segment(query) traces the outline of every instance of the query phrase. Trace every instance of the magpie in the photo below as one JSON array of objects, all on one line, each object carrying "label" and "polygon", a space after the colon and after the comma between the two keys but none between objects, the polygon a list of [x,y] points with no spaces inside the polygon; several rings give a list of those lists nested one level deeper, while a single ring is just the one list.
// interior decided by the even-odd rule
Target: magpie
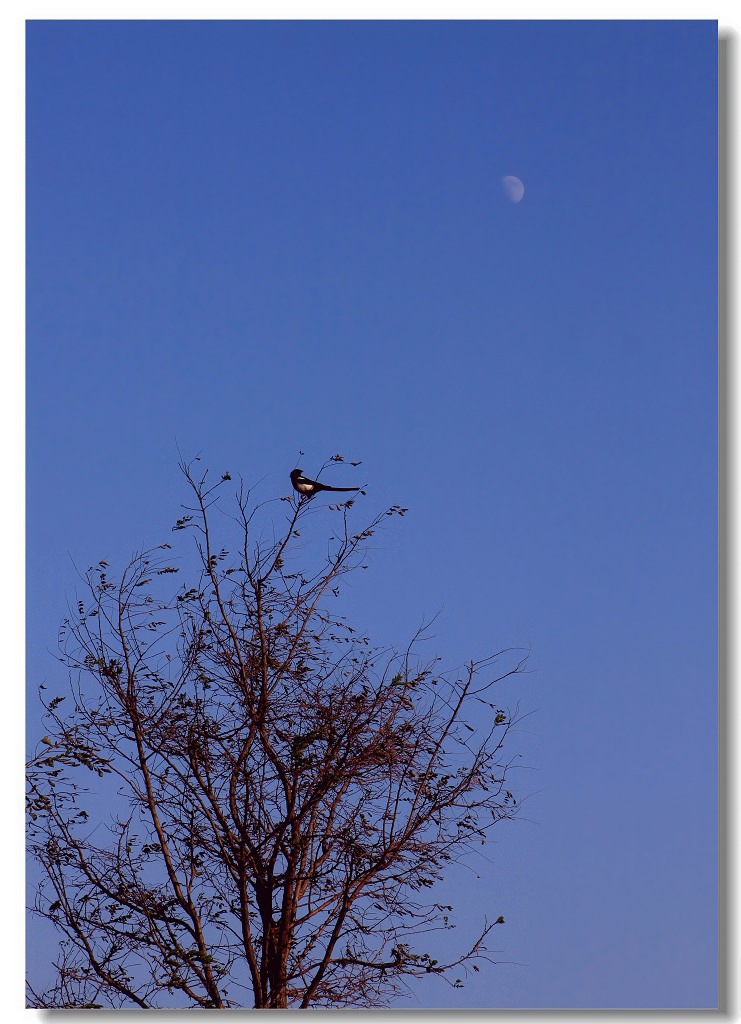
[{"label": "magpie", "polygon": [[357,488],[349,487],[334,487],[310,479],[304,476],[301,469],[296,468],[291,472],[290,477],[293,488],[304,497],[311,497],[320,491],[348,492],[357,490]]}]

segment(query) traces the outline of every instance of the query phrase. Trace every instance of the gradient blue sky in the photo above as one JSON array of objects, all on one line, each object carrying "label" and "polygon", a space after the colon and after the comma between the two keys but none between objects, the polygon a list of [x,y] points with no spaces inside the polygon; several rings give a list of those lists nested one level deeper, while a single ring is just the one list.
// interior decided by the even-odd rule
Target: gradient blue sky
[{"label": "gradient blue sky", "polygon": [[[30,745],[40,736],[33,685],[62,678],[53,657],[57,628],[76,583],[72,562],[121,561],[137,546],[167,540],[183,494],[175,449],[257,481],[266,497],[285,493],[298,448],[309,473],[335,450],[362,461],[369,513],[397,501],[411,512],[384,534],[347,607],[376,640],[402,643],[423,617],[439,612],[433,649],[452,665],[510,643],[531,646],[531,673],[507,690],[530,715],[516,740],[532,770],[522,773],[523,821],[503,826],[484,858],[452,880],[461,935],[470,934],[485,910],[508,920],[496,936],[506,964],[471,978],[463,991],[420,984],[406,1006],[570,1007],[703,1007],[716,1005],[716,145],[717,27],[715,22],[256,23],[242,22],[30,22],[28,26],[28,641]],[[499,182],[506,173],[521,177],[527,191],[520,205],[507,202]]]}]

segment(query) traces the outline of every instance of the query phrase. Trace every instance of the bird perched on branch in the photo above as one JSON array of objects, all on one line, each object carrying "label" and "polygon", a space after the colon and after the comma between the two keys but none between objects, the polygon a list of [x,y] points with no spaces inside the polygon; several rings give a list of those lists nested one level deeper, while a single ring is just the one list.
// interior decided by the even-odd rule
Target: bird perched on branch
[{"label": "bird perched on branch", "polygon": [[345,492],[355,491],[359,488],[349,487],[334,487],[310,479],[304,476],[302,470],[297,468],[291,472],[290,477],[293,488],[304,497],[311,497],[320,491]]}]

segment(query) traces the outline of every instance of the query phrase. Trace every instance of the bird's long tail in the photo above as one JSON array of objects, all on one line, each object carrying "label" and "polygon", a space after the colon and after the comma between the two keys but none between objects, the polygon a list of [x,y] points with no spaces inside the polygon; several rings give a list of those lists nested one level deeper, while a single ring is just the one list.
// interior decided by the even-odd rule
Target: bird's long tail
[{"label": "bird's long tail", "polygon": [[323,490],[338,492],[346,492],[355,491],[359,488],[351,487],[335,487],[323,484],[319,487]]}]

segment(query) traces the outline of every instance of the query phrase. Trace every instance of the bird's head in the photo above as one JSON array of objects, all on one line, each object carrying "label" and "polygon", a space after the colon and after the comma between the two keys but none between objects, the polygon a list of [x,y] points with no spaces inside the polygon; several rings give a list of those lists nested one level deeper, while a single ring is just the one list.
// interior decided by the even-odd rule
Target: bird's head
[{"label": "bird's head", "polygon": [[303,471],[299,468],[295,468],[290,474],[291,479],[295,479],[303,475]]}]

